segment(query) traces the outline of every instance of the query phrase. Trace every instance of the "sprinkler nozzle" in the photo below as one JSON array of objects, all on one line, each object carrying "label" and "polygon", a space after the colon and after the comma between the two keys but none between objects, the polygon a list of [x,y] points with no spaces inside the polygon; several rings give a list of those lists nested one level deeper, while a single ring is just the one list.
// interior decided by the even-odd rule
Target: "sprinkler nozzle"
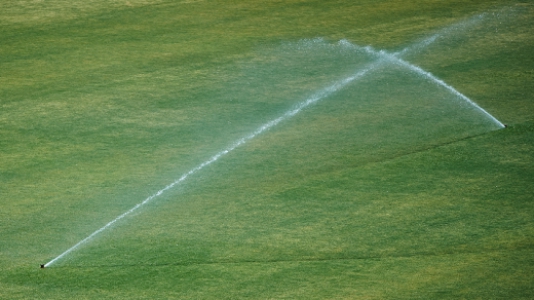
[{"label": "sprinkler nozzle", "polygon": [[40,268],[45,268],[45,266],[46,265],[42,264],[41,263]]}]

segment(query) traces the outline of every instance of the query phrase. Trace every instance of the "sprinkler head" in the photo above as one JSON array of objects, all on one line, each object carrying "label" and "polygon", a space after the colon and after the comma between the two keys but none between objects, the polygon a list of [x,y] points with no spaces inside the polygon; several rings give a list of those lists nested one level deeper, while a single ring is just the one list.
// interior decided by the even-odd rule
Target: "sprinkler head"
[{"label": "sprinkler head", "polygon": [[45,268],[45,266],[46,265],[42,264],[41,263],[40,268]]},{"label": "sprinkler head", "polygon": [[507,124],[503,124],[505,129],[506,128],[509,126]]}]

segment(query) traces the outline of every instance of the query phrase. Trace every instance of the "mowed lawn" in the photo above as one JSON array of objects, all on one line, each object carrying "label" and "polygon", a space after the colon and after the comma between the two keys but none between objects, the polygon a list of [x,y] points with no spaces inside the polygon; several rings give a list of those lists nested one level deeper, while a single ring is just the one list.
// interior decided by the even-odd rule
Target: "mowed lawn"
[{"label": "mowed lawn", "polygon": [[[519,1],[105,1],[0,1],[0,271],[0,299],[233,299],[237,298],[270,299],[530,299],[534,298],[534,60],[534,5]],[[120,215],[230,147],[230,151],[105,230],[47,268],[39,268]],[[501,128],[480,111],[430,78],[391,61],[380,61],[376,51],[386,50],[429,72],[482,107],[508,128]],[[235,149],[231,146],[282,115],[285,119]],[[286,114],[310,99],[319,99],[294,115]],[[361,70],[369,70],[360,78],[340,84]]]}]

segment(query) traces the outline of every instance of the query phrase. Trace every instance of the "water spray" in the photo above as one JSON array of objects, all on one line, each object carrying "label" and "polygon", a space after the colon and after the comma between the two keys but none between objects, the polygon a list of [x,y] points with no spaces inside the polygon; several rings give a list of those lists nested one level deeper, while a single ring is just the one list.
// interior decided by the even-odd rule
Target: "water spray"
[{"label": "water spray", "polygon": [[399,57],[411,52],[413,53],[425,48],[436,41],[438,38],[456,33],[456,32],[465,30],[465,29],[476,25],[482,22],[488,15],[488,13],[480,13],[482,14],[475,15],[465,20],[451,25],[443,28],[434,34],[422,40],[407,47],[400,51],[394,53],[393,55]]},{"label": "water spray", "polygon": [[306,100],[297,105],[296,107],[277,118],[266,123],[249,135],[239,140],[226,149],[221,151],[188,172],[175,181],[165,187],[136,205],[132,208],[119,216],[91,234],[49,262],[41,266],[41,268],[48,267],[90,240],[95,236],[107,229],[120,220],[148,203],[165,192],[187,179],[191,175],[216,161],[223,156],[229,153],[240,146],[283,121],[294,116],[305,108],[322,99],[332,94],[345,86],[351,82],[356,80],[364,76],[368,72],[376,67],[376,63],[372,63],[356,73],[325,88],[317,92]]},{"label": "water spray", "polygon": [[[408,47],[402,51],[390,54],[384,51],[377,51],[370,47],[360,47],[352,44],[345,40],[340,41],[340,43],[366,52],[376,58],[375,62],[370,63],[356,72],[352,75],[336,82],[318,91],[307,99],[296,106],[279,117],[264,124],[250,134],[240,139],[225,149],[219,152],[204,162],[189,171],[176,180],[155,193],[111,221],[74,245],[47,263],[39,265],[41,269],[48,267],[89,241],[97,235],[109,228],[119,221],[145,205],[172,188],[186,180],[190,176],[201,170],[250,140],[263,133],[281,122],[294,116],[307,107],[331,95],[346,86],[350,83],[358,80],[387,62],[394,63],[404,67],[442,86],[460,98],[466,101],[471,105],[480,110],[502,128],[506,127],[502,123],[488,113],[468,98],[430,73],[399,58],[400,56],[427,46],[434,42],[438,37],[450,31],[446,28],[439,33]],[[479,14],[474,20],[482,18]],[[466,23],[471,25],[475,21],[470,21]],[[447,28],[459,27],[457,24]],[[461,26],[466,26],[463,21]]]}]

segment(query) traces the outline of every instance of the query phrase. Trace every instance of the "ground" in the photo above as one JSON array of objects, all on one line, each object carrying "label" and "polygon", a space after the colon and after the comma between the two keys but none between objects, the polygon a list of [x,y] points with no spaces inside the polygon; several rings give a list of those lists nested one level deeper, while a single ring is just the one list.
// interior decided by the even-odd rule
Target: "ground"
[{"label": "ground", "polygon": [[[533,232],[534,125],[533,86],[534,7],[529,2],[509,1],[112,1],[18,1],[1,4],[0,15],[0,192],[3,204],[0,213],[0,299],[232,298],[495,299],[531,299],[534,294]],[[43,270],[39,267],[188,173],[187,179],[165,191]],[[431,74],[508,126],[503,128],[463,98],[432,79],[397,62],[377,63],[382,49]],[[352,78],[364,69],[368,73]]]}]

